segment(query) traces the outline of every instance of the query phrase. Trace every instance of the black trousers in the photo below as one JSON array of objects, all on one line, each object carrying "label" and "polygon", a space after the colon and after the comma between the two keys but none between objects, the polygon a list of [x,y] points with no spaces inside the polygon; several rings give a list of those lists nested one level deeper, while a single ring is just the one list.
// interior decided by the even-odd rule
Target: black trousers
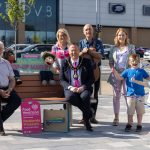
[{"label": "black trousers", "polygon": [[1,115],[1,97],[0,100],[0,131],[4,130],[3,129],[3,123]]},{"label": "black trousers", "polygon": [[86,90],[79,94],[80,93],[75,93],[69,90],[65,90],[65,97],[68,102],[72,105],[77,107],[81,110],[83,114],[83,118],[87,120],[88,120],[92,117],[92,113],[90,107],[90,100],[91,92],[90,92],[87,90]]},{"label": "black trousers", "polygon": [[40,76],[42,82],[44,80],[48,81],[53,79],[53,73],[50,71],[40,71]]},{"label": "black trousers", "polygon": [[[96,103],[91,103],[91,108],[93,111],[95,117],[96,115],[96,113],[98,105],[98,94],[100,86],[100,81],[101,77],[99,77],[99,78],[94,84],[94,92],[93,90],[94,94],[94,97],[96,101]],[[100,74],[101,74],[101,73],[100,72]]]},{"label": "black trousers", "polygon": [[19,71],[14,69],[13,71],[15,75],[16,80],[17,79],[20,78],[20,74]]},{"label": "black trousers", "polygon": [[0,99],[2,102],[6,102],[7,103],[5,107],[0,111],[0,118],[1,118],[3,122],[7,120],[14,112],[20,105],[21,103],[21,99],[20,98],[14,90],[10,93],[10,97],[8,98],[4,98],[0,97]]}]

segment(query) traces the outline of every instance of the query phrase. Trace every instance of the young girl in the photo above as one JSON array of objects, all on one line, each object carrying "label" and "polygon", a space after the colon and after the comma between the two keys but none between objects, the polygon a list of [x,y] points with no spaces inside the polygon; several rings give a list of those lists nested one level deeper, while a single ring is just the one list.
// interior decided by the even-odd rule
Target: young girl
[{"label": "young girl", "polygon": [[135,54],[131,54],[129,57],[129,62],[130,68],[125,70],[121,73],[121,76],[114,68],[113,71],[115,75],[118,80],[126,80],[127,91],[126,95],[127,99],[127,106],[128,122],[125,128],[125,131],[128,132],[131,130],[133,121],[133,117],[135,110],[137,114],[137,126],[136,131],[139,132],[142,130],[142,119],[144,112],[145,114],[144,103],[144,94],[145,96],[144,86],[139,85],[133,82],[132,81],[133,76],[136,80],[143,81],[143,79],[147,79],[150,80],[150,77],[147,72],[143,69],[138,67],[139,61],[140,63],[140,58]]},{"label": "young girl", "polygon": [[[126,30],[122,28],[119,28],[116,32],[115,36],[114,41],[115,46],[114,46],[111,48],[109,58],[109,62],[110,68],[112,68],[114,67],[118,73],[120,73],[124,71],[124,70],[128,68],[128,59],[129,55],[135,53],[135,46],[129,43],[129,39],[128,34]],[[117,126],[119,125],[119,121],[120,103],[121,94],[122,88],[124,93],[126,92],[125,85],[125,81],[121,81],[116,79],[114,75],[111,73],[108,79],[108,84],[109,82],[112,86],[113,92],[113,103],[114,115],[113,126]]]}]

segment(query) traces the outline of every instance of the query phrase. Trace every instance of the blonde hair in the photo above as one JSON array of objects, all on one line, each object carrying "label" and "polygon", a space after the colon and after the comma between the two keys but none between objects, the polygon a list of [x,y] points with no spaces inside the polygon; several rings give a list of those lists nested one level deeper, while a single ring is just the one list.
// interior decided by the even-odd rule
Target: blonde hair
[{"label": "blonde hair", "polygon": [[123,28],[119,28],[116,32],[114,40],[115,45],[117,46],[121,45],[120,44],[118,40],[118,37],[117,37],[120,31],[124,32],[126,34],[125,45],[128,45],[129,44],[129,40],[127,31]]},{"label": "blonde hair", "polygon": [[59,37],[59,33],[62,33],[66,35],[67,37],[67,45],[69,46],[71,43],[70,37],[68,32],[65,28],[62,28],[58,29],[58,30],[56,34],[57,39],[57,41]]},{"label": "blonde hair", "polygon": [[93,34],[94,32],[94,30],[91,24],[85,24],[83,28],[83,34],[86,27],[89,27],[91,30]]},{"label": "blonde hair", "polygon": [[2,41],[0,41],[0,47],[4,49],[4,45]]}]

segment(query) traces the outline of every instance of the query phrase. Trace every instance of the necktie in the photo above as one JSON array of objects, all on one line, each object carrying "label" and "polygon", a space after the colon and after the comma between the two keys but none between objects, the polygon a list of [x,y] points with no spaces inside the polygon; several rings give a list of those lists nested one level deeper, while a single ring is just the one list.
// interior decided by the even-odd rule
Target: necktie
[{"label": "necktie", "polygon": [[74,72],[73,76],[74,80],[74,85],[75,87],[79,87],[79,83],[77,69],[76,70],[77,64],[77,62],[74,62]]}]

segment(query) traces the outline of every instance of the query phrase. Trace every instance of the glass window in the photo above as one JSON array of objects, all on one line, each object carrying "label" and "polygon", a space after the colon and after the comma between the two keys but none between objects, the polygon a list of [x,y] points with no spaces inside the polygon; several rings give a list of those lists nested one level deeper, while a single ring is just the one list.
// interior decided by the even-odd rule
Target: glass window
[{"label": "glass window", "polygon": [[[25,31],[25,36],[27,43],[49,43],[53,42],[54,44],[55,39],[55,35],[57,28],[57,11],[58,13],[57,6],[57,1],[55,0],[38,0],[35,4],[35,6],[33,7],[28,6],[30,5],[26,5],[26,8],[25,27],[26,33]],[[29,32],[33,34],[31,36],[29,33]]]}]

